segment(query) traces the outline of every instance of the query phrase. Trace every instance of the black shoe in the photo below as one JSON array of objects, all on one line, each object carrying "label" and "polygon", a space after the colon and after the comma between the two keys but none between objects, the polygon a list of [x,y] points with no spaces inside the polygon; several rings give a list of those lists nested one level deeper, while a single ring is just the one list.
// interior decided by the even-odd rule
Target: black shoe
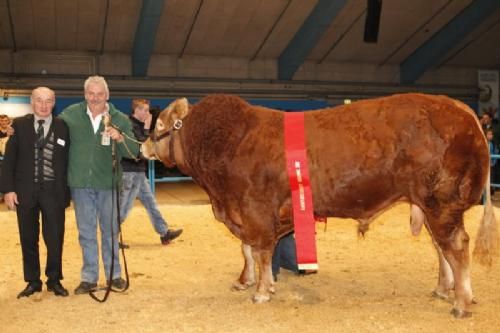
[{"label": "black shoe", "polygon": [[169,229],[165,235],[160,237],[161,243],[164,245],[168,245],[171,241],[175,239],[181,235],[183,231],[182,229],[174,230]]},{"label": "black shoe", "polygon": [[124,279],[120,278],[116,278],[112,280],[111,285],[113,288],[120,289],[125,289],[127,283]]},{"label": "black shoe", "polygon": [[20,292],[17,297],[18,299],[22,297],[28,297],[35,293],[36,292],[41,292],[42,288],[41,284],[34,283],[30,282],[23,291]]},{"label": "black shoe", "polygon": [[313,269],[305,269],[303,270],[299,270],[298,273],[300,275],[305,275],[316,274],[317,272],[317,270]]},{"label": "black shoe", "polygon": [[81,294],[85,294],[91,291],[93,291],[97,288],[97,284],[95,283],[91,283],[82,281],[78,287],[74,290],[74,293],[77,295]]},{"label": "black shoe", "polygon": [[119,248],[122,249],[126,249],[130,248],[130,246],[124,243],[119,242]]},{"label": "black shoe", "polygon": [[57,282],[57,283],[49,285],[47,285],[47,289],[49,292],[53,292],[56,296],[61,296],[65,297],[69,295],[68,291],[64,288],[60,282]]}]

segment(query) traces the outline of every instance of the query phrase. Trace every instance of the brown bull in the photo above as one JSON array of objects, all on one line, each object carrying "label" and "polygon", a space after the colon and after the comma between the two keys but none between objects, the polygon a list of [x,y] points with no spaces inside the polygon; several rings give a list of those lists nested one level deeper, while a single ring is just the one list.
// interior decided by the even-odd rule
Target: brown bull
[{"label": "brown bull", "polygon": [[[403,94],[389,97],[361,101],[348,105],[305,113],[306,142],[315,214],[322,216],[352,218],[359,220],[359,231],[364,233],[375,216],[398,201],[409,202],[411,206],[411,230],[416,235],[424,224],[433,239],[439,258],[439,279],[434,295],[447,299],[451,290],[455,292],[454,315],[460,317],[468,315],[473,298],[470,279],[468,235],[464,229],[463,212],[478,202],[489,177],[489,152],[482,130],[472,110],[462,103],[447,97],[416,94]],[[226,225],[235,236],[241,239],[245,265],[234,287],[244,290],[255,283],[255,262],[259,268],[257,291],[253,297],[255,302],[268,301],[275,288],[270,266],[273,250],[278,239],[293,230],[290,188],[286,171],[282,112],[248,104],[236,96],[212,95],[189,107],[186,99],[178,99],[160,114],[153,136],[142,146],[145,156],[155,156],[168,166],[177,165],[182,172],[191,176],[209,195],[215,217]],[[485,213],[478,237],[476,252],[483,261],[489,261],[498,238],[488,188]]]}]

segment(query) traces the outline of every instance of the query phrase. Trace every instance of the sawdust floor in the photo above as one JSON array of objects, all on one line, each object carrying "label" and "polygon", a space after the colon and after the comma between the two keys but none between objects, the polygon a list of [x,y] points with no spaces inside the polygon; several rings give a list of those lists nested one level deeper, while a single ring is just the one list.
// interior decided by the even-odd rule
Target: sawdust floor
[{"label": "sawdust floor", "polygon": [[[73,210],[68,208],[63,267],[65,276],[63,283],[72,293],[66,298],[56,297],[45,290],[35,296],[18,300],[15,295],[26,286],[22,278],[21,253],[15,216],[2,205],[0,216],[0,312],[1,332],[127,332],[424,332],[500,332],[500,266],[498,262],[490,271],[473,263],[472,268],[473,287],[479,304],[474,306],[472,319],[456,320],[449,314],[452,304],[429,297],[437,278],[437,258],[426,232],[414,239],[409,232],[409,210],[407,205],[399,204],[376,219],[364,240],[356,237],[356,224],[351,220],[329,219],[327,232],[318,224],[317,240],[320,268],[319,274],[300,277],[283,272],[280,276],[276,294],[268,304],[254,305],[250,300],[253,289],[242,292],[231,291],[230,286],[241,270],[240,242],[231,235],[225,227],[214,219],[206,195],[191,183],[158,185],[157,196],[161,209],[172,227],[185,229],[181,238],[168,246],[161,246],[143,208],[137,204],[123,230],[126,242],[132,246],[126,253],[131,282],[131,288],[123,294],[112,293],[106,303],[99,304],[86,295],[75,296],[72,291],[78,285],[81,261]],[[474,242],[482,207],[477,205],[466,214],[466,226]]]}]

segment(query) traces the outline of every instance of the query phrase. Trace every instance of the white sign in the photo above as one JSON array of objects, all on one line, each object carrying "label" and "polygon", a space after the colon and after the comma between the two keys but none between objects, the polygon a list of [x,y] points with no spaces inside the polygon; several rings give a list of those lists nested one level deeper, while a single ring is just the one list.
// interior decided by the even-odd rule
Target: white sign
[{"label": "white sign", "polygon": [[486,112],[491,113],[496,119],[500,116],[497,112],[499,104],[499,71],[483,70],[479,70],[478,73],[479,100],[478,102],[479,109],[478,115],[480,116]]},{"label": "white sign", "polygon": [[0,114],[4,114],[9,116],[9,118],[14,118],[19,117],[25,115],[29,113],[33,113],[31,108],[31,104],[13,103],[0,103]]}]

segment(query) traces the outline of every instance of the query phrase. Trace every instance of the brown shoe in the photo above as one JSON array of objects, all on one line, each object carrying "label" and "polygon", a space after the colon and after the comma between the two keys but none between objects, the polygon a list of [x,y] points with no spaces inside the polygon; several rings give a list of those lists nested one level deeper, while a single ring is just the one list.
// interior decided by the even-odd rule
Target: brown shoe
[{"label": "brown shoe", "polygon": [[120,289],[125,289],[127,283],[124,279],[120,278],[116,278],[111,281],[111,285],[113,288]]},{"label": "brown shoe", "polygon": [[83,281],[79,284],[79,285],[74,291],[75,294],[77,295],[82,294],[86,294],[90,292],[91,291],[95,291],[97,287],[97,284],[95,283],[91,283]]}]

